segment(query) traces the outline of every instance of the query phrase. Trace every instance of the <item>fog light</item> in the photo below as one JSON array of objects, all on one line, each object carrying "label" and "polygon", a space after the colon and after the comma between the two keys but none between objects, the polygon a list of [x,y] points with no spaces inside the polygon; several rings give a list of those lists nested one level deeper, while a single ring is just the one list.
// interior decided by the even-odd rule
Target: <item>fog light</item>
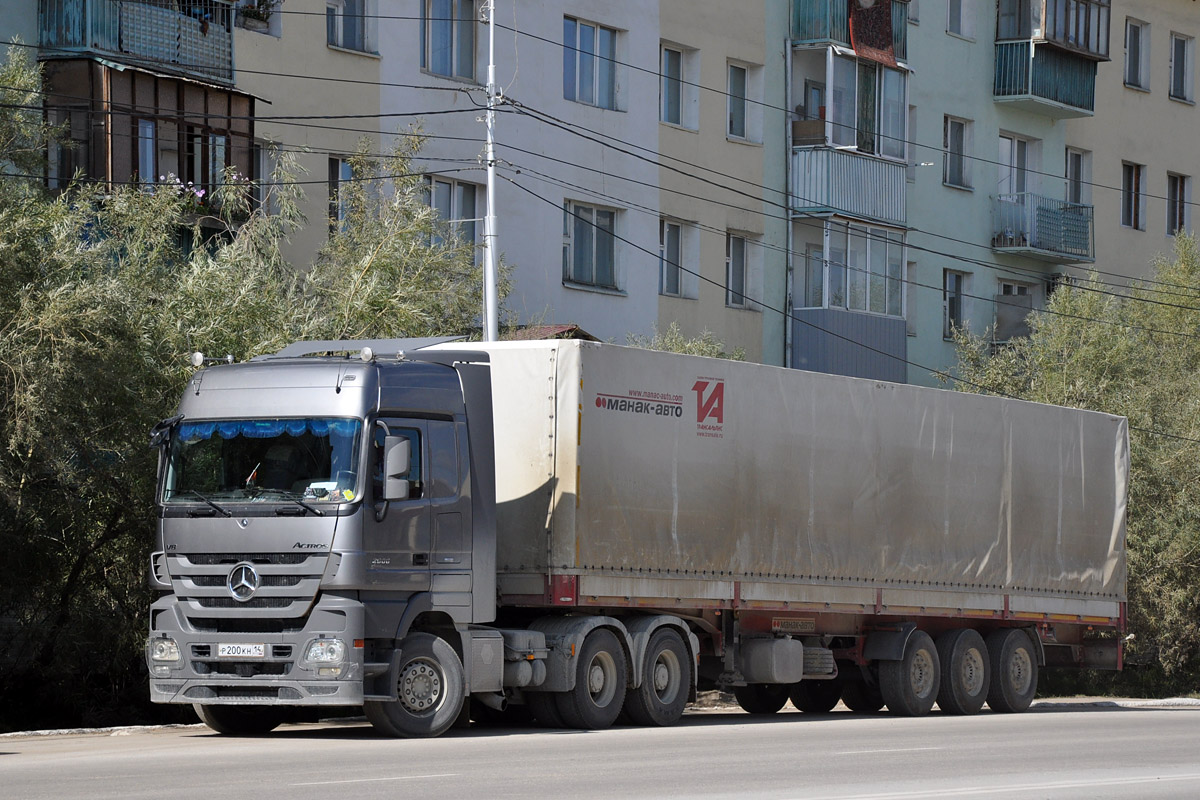
[{"label": "fog light", "polygon": [[339,639],[319,639],[310,642],[306,648],[305,660],[311,663],[326,664],[336,664],[344,661],[346,649],[345,644]]},{"label": "fog light", "polygon": [[169,677],[171,669],[168,665],[155,664],[151,669],[152,674],[156,677]]},{"label": "fog light", "polygon": [[176,642],[172,639],[164,637],[165,638],[152,639],[149,644],[150,654],[151,660],[155,662],[178,662],[180,659],[180,650]]},{"label": "fog light", "polygon": [[338,677],[342,672],[342,667],[322,667],[318,669],[318,675],[324,677]]}]

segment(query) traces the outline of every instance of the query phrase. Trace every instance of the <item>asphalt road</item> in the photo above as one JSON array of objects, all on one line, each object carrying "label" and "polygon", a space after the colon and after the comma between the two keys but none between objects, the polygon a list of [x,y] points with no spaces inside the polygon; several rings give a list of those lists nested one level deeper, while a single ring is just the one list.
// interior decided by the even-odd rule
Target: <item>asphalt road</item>
[{"label": "asphalt road", "polygon": [[983,714],[965,718],[933,714],[920,720],[844,713],[813,717],[789,710],[765,719],[730,710],[689,712],[679,726],[667,729],[619,728],[597,732],[557,731],[518,727],[475,728],[432,740],[379,739],[366,724],[290,725],[262,738],[226,738],[198,726],[71,735],[0,737],[0,797],[27,800],[42,798],[205,798],[406,798],[705,797],[840,798],[1200,798],[1200,707],[1160,708],[1043,704],[1022,715]]}]

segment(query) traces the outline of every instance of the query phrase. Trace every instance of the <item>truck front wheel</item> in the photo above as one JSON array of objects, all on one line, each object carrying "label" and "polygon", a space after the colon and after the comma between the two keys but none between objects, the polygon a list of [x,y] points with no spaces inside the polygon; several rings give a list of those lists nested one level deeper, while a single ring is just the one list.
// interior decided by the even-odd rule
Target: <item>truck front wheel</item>
[{"label": "truck front wheel", "polygon": [[627,694],[624,707],[630,719],[636,724],[646,726],[667,726],[675,724],[681,717],[688,698],[691,680],[687,650],[679,634],[671,628],[661,628],[652,635],[646,650],[643,665],[641,685]]},{"label": "truck front wheel", "polygon": [[264,734],[274,729],[283,721],[284,713],[283,709],[263,706],[239,706],[194,704],[193,708],[203,723],[218,733],[230,735],[257,735]]},{"label": "truck front wheel", "polygon": [[555,695],[559,713],[566,726],[579,729],[604,729],[612,725],[622,709],[627,687],[627,670],[623,648],[615,635],[607,629],[600,628],[591,632],[584,641],[577,660],[575,685],[572,690]]},{"label": "truck front wheel", "polygon": [[462,663],[451,645],[443,639],[427,633],[413,633],[401,642],[401,659],[397,682],[397,702],[369,701],[364,704],[364,712],[373,726],[385,735],[409,738],[437,737],[451,727],[458,716],[464,701],[464,673]]},{"label": "truck front wheel", "polygon": [[789,686],[785,684],[748,684],[743,686],[734,686],[733,692],[738,703],[744,711],[753,715],[769,715],[777,712],[788,702]]},{"label": "truck front wheel", "polygon": [[900,716],[922,716],[928,714],[937,698],[940,685],[940,664],[936,647],[929,634],[918,630],[911,634],[904,649],[903,658],[898,661],[880,661],[879,666],[880,689],[889,711]]},{"label": "truck front wheel", "polygon": [[838,677],[830,680],[804,680],[791,686],[790,691],[790,698],[793,704],[798,710],[808,713],[828,713],[835,707],[841,697],[842,690],[841,681]]}]

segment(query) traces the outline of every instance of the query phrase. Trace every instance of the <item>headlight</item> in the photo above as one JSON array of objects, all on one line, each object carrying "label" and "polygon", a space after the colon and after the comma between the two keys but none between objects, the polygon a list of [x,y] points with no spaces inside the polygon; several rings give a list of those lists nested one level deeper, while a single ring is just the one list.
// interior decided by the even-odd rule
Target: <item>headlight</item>
[{"label": "headlight", "polygon": [[309,642],[304,659],[310,663],[331,664],[336,664],[344,661],[346,650],[345,644],[339,639],[320,639]]},{"label": "headlight", "polygon": [[180,659],[180,651],[178,645],[173,639],[167,638],[159,638],[150,640],[149,647],[151,660],[157,662],[178,662]]}]

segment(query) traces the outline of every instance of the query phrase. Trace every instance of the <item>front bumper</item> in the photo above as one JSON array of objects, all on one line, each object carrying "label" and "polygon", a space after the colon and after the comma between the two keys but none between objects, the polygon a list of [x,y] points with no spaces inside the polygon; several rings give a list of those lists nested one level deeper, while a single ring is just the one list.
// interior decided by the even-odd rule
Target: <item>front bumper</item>
[{"label": "front bumper", "polygon": [[[356,640],[361,642],[364,628],[364,611],[360,602],[324,594],[305,619],[303,628],[280,633],[199,631],[192,629],[181,612],[179,601],[172,594],[159,599],[152,607],[152,627],[150,641],[167,635],[179,645],[179,662],[153,662],[147,647],[151,700],[157,703],[328,706],[355,706],[363,704],[363,648],[353,646]],[[324,635],[342,640],[346,644],[345,659],[339,664],[312,664],[303,659],[307,643]],[[263,645],[264,655],[260,658],[220,658],[218,652],[220,644]],[[341,667],[339,675],[320,674],[320,668]],[[156,667],[166,675],[157,675]]]}]

